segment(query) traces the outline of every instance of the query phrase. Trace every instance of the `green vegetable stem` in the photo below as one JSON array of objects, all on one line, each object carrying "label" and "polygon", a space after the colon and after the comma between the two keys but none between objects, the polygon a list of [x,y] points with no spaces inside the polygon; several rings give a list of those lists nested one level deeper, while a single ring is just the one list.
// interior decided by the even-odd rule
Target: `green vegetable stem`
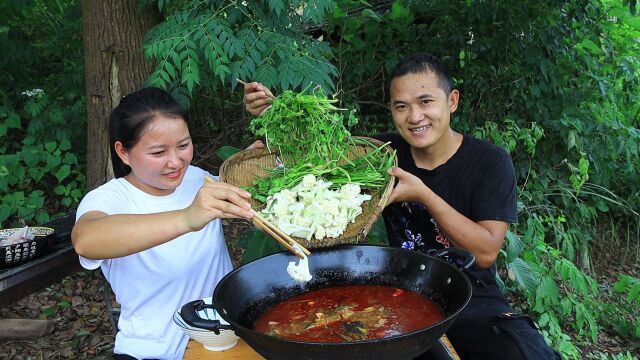
[{"label": "green vegetable stem", "polygon": [[[347,111],[333,106],[338,100],[328,98],[321,90],[307,95],[308,88],[297,94],[289,90],[274,99],[270,109],[262,115],[252,120],[250,127],[255,135],[265,137],[269,149],[278,152],[284,163],[284,167],[280,167],[270,170],[271,176],[256,180],[253,187],[248,189],[257,200],[264,202],[268,196],[285,189],[289,189],[297,185],[305,175],[310,174],[331,182],[335,187],[348,183],[359,184],[363,189],[374,190],[383,188],[388,180],[387,169],[394,163],[395,153],[387,148],[388,144],[379,146],[365,139],[352,137],[347,128],[357,124],[355,110]],[[357,157],[353,150],[358,147],[371,148]]]}]

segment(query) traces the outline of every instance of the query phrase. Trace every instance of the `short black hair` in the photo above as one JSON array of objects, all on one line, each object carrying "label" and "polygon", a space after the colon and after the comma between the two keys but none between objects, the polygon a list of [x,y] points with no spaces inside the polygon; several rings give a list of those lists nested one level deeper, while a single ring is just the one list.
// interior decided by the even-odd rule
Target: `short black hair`
[{"label": "short black hair", "polygon": [[128,165],[124,164],[118,155],[115,150],[115,142],[120,141],[125,149],[129,149],[137,143],[150,122],[158,115],[163,115],[173,118],[181,118],[188,124],[188,112],[166,91],[162,89],[154,87],[147,87],[132,93],[122,98],[117,106],[111,113],[109,121],[110,151],[115,178],[123,177],[130,173],[131,169]]},{"label": "short black hair", "polygon": [[441,59],[434,55],[427,53],[416,53],[405,58],[395,65],[390,74],[389,83],[389,88],[393,79],[409,74],[413,74],[433,72],[437,76],[439,87],[444,90],[446,94],[449,94],[453,88],[452,80],[446,65]]}]

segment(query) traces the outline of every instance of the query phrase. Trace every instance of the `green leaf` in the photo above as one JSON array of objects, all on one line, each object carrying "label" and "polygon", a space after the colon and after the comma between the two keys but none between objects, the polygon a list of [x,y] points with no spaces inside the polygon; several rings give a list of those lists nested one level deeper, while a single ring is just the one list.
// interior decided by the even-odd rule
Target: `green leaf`
[{"label": "green leaf", "polygon": [[250,239],[249,237],[247,248],[243,254],[242,263],[245,264],[249,262],[257,259],[283,250],[276,240],[269,237],[261,231],[256,231]]},{"label": "green leaf", "polygon": [[35,220],[37,224],[43,224],[50,221],[51,220],[49,214],[48,214],[44,212],[40,211],[36,213]]},{"label": "green leaf", "polygon": [[11,213],[11,209],[8,207],[0,207],[0,223],[1,223],[7,219],[10,215]]},{"label": "green leaf", "polygon": [[54,188],[54,193],[58,195],[65,195],[67,194],[67,190],[65,186],[61,185],[59,185]]},{"label": "green leaf", "polygon": [[575,131],[571,130],[572,131],[569,131],[567,142],[567,150],[571,150],[576,144],[576,135]]},{"label": "green leaf", "polygon": [[378,245],[388,245],[388,236],[385,224],[382,217],[375,222],[366,237],[367,244]]},{"label": "green leaf", "polygon": [[269,9],[277,14],[277,16],[280,16],[285,9],[285,5],[283,0],[269,0],[268,3]]},{"label": "green leaf", "polygon": [[507,244],[507,262],[511,262],[515,259],[520,256],[524,248],[524,245],[520,237],[515,234],[511,231],[507,230],[506,236]]},{"label": "green leaf", "polygon": [[233,155],[241,151],[241,150],[235,147],[231,146],[222,146],[218,151],[218,155],[223,161],[226,160]]},{"label": "green leaf", "polygon": [[559,291],[555,282],[553,279],[547,276],[544,276],[537,290],[541,296],[547,299],[553,303],[559,302]]},{"label": "green leaf", "polygon": [[4,125],[8,128],[14,128],[18,129],[21,128],[20,118],[19,117],[16,113],[12,112],[10,112],[8,116],[4,122]]},{"label": "green leaf", "polygon": [[593,330],[597,330],[597,325],[593,313],[586,308],[584,304],[580,303],[576,307],[576,326],[580,332],[586,331],[592,335],[592,339],[595,340],[594,335],[596,335]]},{"label": "green leaf", "polygon": [[382,20],[377,13],[370,9],[364,9],[361,13],[362,16],[366,17],[371,18],[378,22],[381,22]]},{"label": "green leaf", "polygon": [[580,158],[578,167],[580,171],[581,174],[586,174],[588,173],[589,165],[589,160],[588,160],[585,158]]},{"label": "green leaf", "polygon": [[76,155],[72,153],[66,153],[64,156],[63,160],[62,160],[64,164],[73,165],[77,165],[78,161]]},{"label": "green leaf", "polygon": [[43,316],[46,318],[50,318],[56,315],[57,312],[56,312],[55,308],[51,307],[48,307],[41,312],[41,316]]},{"label": "green leaf", "polygon": [[71,142],[68,141],[70,140],[61,140],[58,149],[63,151],[70,150],[71,148]]},{"label": "green leaf", "polygon": [[30,193],[28,198],[25,204],[29,207],[37,209],[40,209],[44,207],[44,200],[45,200],[43,191],[39,190],[37,190]]},{"label": "green leaf", "polygon": [[62,302],[58,302],[58,304],[57,304],[60,308],[64,309],[68,309],[72,306],[71,305],[69,302],[65,301],[60,301]]},{"label": "green leaf", "polygon": [[537,322],[540,327],[545,327],[549,323],[550,319],[549,313],[543,313],[538,320],[538,322]]},{"label": "green leaf", "polygon": [[514,276],[517,283],[522,287],[529,293],[535,293],[537,286],[537,282],[531,269],[528,263],[520,258],[516,258],[514,261],[508,264],[508,268]]},{"label": "green leaf", "polygon": [[571,314],[573,310],[574,306],[574,303],[567,297],[565,297],[561,299],[561,314],[567,316]]},{"label": "green leaf", "polygon": [[57,181],[61,182],[70,175],[71,169],[69,165],[64,165],[59,168],[59,170],[53,175],[59,180]]},{"label": "green leaf", "polygon": [[90,334],[92,333],[87,330],[82,329],[77,332],[75,336],[78,337],[87,336],[92,335]]},{"label": "green leaf", "polygon": [[47,154],[46,158],[47,166],[50,168],[48,169],[52,169],[58,166],[62,161],[61,157],[60,156],[56,156],[50,155]]},{"label": "green leaf", "polygon": [[36,167],[40,160],[40,156],[39,155],[35,150],[36,149],[31,149],[31,152],[25,149],[20,153],[22,154],[22,158],[27,167]]},{"label": "green leaf", "polygon": [[599,55],[603,52],[602,51],[598,45],[591,40],[587,38],[582,41],[579,45],[580,46],[588,50],[594,55]]},{"label": "green leaf", "polygon": [[169,61],[165,61],[164,63],[165,69],[166,67],[167,72],[171,77],[171,78],[175,79],[177,78],[176,73],[176,71],[174,67]]},{"label": "green leaf", "polygon": [[405,17],[409,15],[409,10],[404,7],[401,3],[396,1],[397,2],[393,2],[389,16],[389,20],[394,20]]}]

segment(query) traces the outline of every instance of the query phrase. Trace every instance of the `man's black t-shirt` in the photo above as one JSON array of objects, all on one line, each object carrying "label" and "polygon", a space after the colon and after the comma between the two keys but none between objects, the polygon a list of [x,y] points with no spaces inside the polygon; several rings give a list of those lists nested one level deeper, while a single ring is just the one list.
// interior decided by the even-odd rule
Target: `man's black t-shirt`
[{"label": "man's black t-shirt", "polygon": [[[375,137],[384,142],[391,142],[391,146],[397,151],[398,163],[400,168],[420,178],[429,188],[460,213],[473,221],[493,220],[517,222],[516,197],[516,183],[513,165],[510,157],[504,149],[484,141],[465,135],[461,145],[454,155],[445,163],[432,170],[427,170],[416,166],[408,143],[398,133],[386,133]],[[389,238],[389,245],[425,252],[431,249],[441,249],[452,245],[440,229],[437,223],[422,204],[416,202],[391,204],[384,210],[383,215]],[[495,282],[496,269],[495,264],[485,270],[475,266],[471,269],[472,273],[486,284],[484,288],[474,289],[473,297],[504,299],[500,293]],[[495,312],[506,311],[500,307]]]}]

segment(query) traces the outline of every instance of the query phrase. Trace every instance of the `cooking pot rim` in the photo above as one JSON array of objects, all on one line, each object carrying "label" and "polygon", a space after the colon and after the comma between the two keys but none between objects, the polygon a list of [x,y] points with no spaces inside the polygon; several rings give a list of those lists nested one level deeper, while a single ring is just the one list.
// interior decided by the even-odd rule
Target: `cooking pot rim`
[{"label": "cooking pot rim", "polygon": [[[363,244],[344,244],[326,248],[320,248],[315,251],[329,251],[334,250],[364,247],[371,247],[380,248],[391,251],[396,251],[420,255],[428,258],[433,261],[437,261],[447,266],[460,273],[464,282],[469,290],[465,299],[461,306],[455,311],[445,317],[441,320],[427,327],[415,331],[378,339],[372,339],[347,342],[313,342],[289,339],[271,336],[254,330],[239,324],[234,320],[229,317],[225,311],[218,311],[218,314],[232,326],[236,332],[241,332],[245,331],[254,336],[267,339],[276,339],[287,343],[304,345],[309,344],[320,346],[346,346],[356,344],[363,345],[385,341],[397,340],[430,330],[450,320],[464,310],[470,301],[472,294],[472,285],[467,275],[460,269],[454,265],[438,257],[412,250],[381,245]],[[224,276],[219,282],[214,291],[212,299],[215,306],[216,302],[216,295],[219,289],[218,286],[242,268],[258,262],[265,261],[272,257],[285,255],[293,260],[297,260],[296,256],[285,250],[280,252],[274,253],[261,258],[256,259],[233,270]]]},{"label": "cooking pot rim", "polygon": [[[358,248],[362,247],[379,248],[391,251],[395,251],[404,252],[408,254],[416,254],[427,257],[452,267],[456,270],[461,272],[468,281],[467,275],[454,265],[436,256],[431,255],[418,251],[384,245],[364,244],[341,244],[334,246],[314,249],[314,251],[321,251],[319,252],[351,248]],[[285,250],[277,252],[253,260],[234,269],[225,275],[219,282],[220,283],[226,278],[231,276],[231,274],[237,272],[242,268],[254,263],[265,261],[272,257],[285,255],[292,260],[298,260],[298,258],[288,250]],[[468,283],[471,287],[471,282]]]}]

